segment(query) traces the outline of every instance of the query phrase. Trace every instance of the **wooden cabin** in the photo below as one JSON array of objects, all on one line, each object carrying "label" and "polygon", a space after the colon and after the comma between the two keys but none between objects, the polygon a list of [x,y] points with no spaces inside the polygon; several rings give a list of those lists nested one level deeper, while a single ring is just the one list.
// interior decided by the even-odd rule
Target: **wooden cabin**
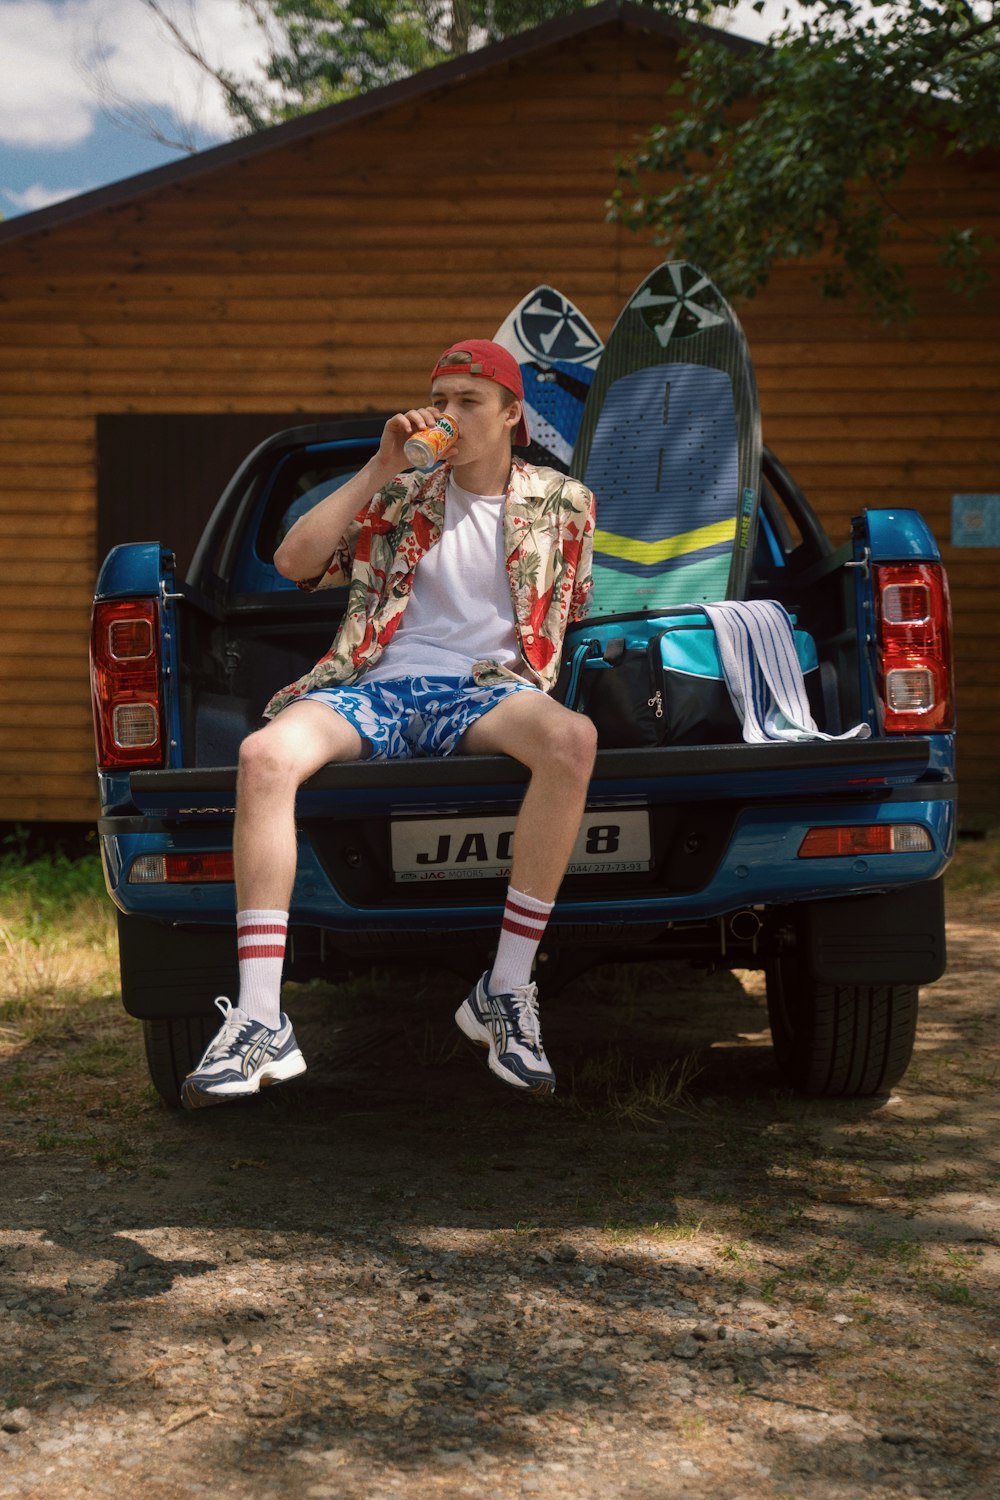
[{"label": "wooden cabin", "polygon": [[[0,820],[92,820],[96,810],[87,652],[91,592],[100,558],[114,541],[161,539],[185,557],[226,476],[265,433],[315,416],[401,408],[422,395],[434,356],[455,338],[492,334],[516,300],[538,282],[553,282],[578,303],[602,334],[663,251],[605,219],[616,159],[677,104],[666,92],[677,75],[678,30],[668,18],[623,0],[613,0],[370,94],[0,225],[0,692]],[[910,270],[920,315],[903,333],[887,331],[852,306],[822,300],[808,265],[782,267],[762,296],[740,308],[759,376],[766,440],[793,472],[838,542],[863,505],[919,508],[945,546],[955,612],[961,731],[962,827],[987,826],[1000,816],[1000,707],[990,664],[1000,643],[1000,593],[993,575],[1000,538],[963,511],[965,546],[951,546],[953,497],[1000,492],[1000,290],[996,284],[972,303],[949,294],[931,242],[951,214],[974,214],[981,231],[997,233],[997,156],[945,157],[916,166],[896,197],[905,214],[898,251]]]}]

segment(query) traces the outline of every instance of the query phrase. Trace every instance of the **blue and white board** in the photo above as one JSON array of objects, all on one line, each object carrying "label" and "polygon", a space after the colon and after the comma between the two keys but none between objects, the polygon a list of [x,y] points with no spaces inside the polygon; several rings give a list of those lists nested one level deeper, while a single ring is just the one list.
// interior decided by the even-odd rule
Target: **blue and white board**
[{"label": "blue and white board", "polygon": [[593,490],[597,498],[594,568],[594,614],[744,598],[751,565],[759,502],[761,447],[759,400],[746,340],[735,314],[708,276],[687,262],[666,262],[653,271],[630,298],[615,324],[590,388],[570,470]]},{"label": "blue and white board", "polygon": [[601,339],[585,317],[568,298],[550,286],[542,285],[529,292],[507,317],[493,337],[515,356],[522,370],[525,392],[524,404],[531,442],[525,454],[529,461],[568,472],[590,385],[604,348]]}]

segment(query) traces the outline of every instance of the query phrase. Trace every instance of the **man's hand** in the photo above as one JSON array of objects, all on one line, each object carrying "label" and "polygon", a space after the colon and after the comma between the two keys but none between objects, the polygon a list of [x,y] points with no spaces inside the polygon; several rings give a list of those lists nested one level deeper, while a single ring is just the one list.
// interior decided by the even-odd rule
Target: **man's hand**
[{"label": "man's hand", "polygon": [[440,414],[435,408],[423,407],[396,414],[388,420],[383,431],[377,456],[393,469],[393,474],[411,466],[404,455],[404,444],[414,432],[434,426]]}]

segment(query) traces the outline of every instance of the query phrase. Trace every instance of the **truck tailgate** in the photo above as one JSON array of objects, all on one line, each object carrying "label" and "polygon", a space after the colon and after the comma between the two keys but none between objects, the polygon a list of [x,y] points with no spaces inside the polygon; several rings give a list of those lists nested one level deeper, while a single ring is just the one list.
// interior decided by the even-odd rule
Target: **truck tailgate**
[{"label": "truck tailgate", "polygon": [[[903,737],[879,740],[616,750],[598,752],[590,798],[650,802],[726,799],[767,800],[842,794],[853,798],[888,787],[912,784],[926,777],[938,781],[931,739]],[[406,810],[437,811],[476,804],[485,797],[506,805],[519,803],[528,775],[526,768],[506,756],[456,756],[446,759],[419,759],[401,762],[353,762],[327,765],[306,782],[298,795],[300,812],[317,816],[327,809],[344,817],[346,798],[359,816]],[[129,780],[133,805],[148,816],[165,818],[227,815],[234,810],[236,767],[132,771]]]}]

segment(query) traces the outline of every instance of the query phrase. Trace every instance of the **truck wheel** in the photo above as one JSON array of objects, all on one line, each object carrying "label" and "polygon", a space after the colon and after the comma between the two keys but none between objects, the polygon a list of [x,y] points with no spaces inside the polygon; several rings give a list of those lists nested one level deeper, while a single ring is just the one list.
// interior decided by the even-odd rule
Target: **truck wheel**
[{"label": "truck wheel", "polygon": [[180,1086],[184,1078],[198,1063],[210,1039],[218,1029],[218,1023],[208,1016],[199,1015],[168,1018],[148,1018],[143,1021],[143,1027],[147,1064],[152,1082],[165,1103],[172,1108],[180,1107]]},{"label": "truck wheel", "polygon": [[825,1097],[862,1097],[885,1093],[902,1078],[909,1063],[914,1043],[918,1008],[918,987],[912,984],[880,985],[835,985],[817,981],[791,957],[772,959],[766,970],[768,1012],[777,1067],[783,1078],[800,1092]]}]

